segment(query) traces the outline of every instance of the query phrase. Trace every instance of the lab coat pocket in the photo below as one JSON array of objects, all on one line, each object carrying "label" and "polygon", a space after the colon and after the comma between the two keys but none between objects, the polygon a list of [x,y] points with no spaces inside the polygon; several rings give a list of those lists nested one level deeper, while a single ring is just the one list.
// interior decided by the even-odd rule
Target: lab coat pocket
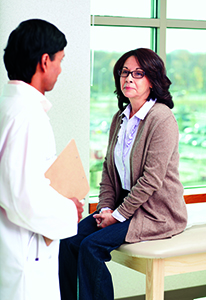
[{"label": "lab coat pocket", "polygon": [[46,244],[42,236],[36,234],[30,246],[25,264],[24,273],[25,293],[26,295],[25,300],[43,300],[47,299],[52,300],[59,300],[60,298],[59,288],[58,273],[58,255],[59,241],[53,241],[50,246],[46,246]]}]

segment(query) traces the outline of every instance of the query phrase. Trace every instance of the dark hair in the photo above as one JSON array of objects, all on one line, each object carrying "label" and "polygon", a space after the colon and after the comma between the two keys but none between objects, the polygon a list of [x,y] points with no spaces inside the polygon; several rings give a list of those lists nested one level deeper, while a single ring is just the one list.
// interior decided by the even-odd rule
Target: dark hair
[{"label": "dark hair", "polygon": [[12,31],[9,37],[6,48],[4,50],[4,62],[7,72],[8,76],[10,80],[21,80],[27,83],[31,83],[31,80],[36,71],[37,64],[41,61],[42,55],[46,53],[48,54],[51,60],[53,60],[55,55],[58,51],[62,51],[67,44],[67,41],[64,34],[54,25],[46,21],[39,19],[32,19],[21,22],[16,29]]},{"label": "dark hair", "polygon": [[166,77],[166,72],[164,64],[162,60],[155,52],[150,49],[144,48],[137,48],[139,49],[132,50],[122,55],[116,63],[114,67],[113,72],[115,83],[116,88],[115,93],[117,94],[118,102],[118,106],[121,111],[123,111],[125,107],[124,103],[126,104],[130,103],[128,98],[124,96],[121,90],[120,85],[120,77],[117,71],[122,69],[125,62],[129,57],[134,56],[142,69],[144,70],[145,74],[151,83],[153,88],[150,91],[149,97],[147,98],[148,102],[151,99],[157,99],[157,102],[162,103],[166,105],[170,108],[173,108],[174,104],[172,100],[172,97],[169,91],[169,89],[171,82],[167,76]]}]

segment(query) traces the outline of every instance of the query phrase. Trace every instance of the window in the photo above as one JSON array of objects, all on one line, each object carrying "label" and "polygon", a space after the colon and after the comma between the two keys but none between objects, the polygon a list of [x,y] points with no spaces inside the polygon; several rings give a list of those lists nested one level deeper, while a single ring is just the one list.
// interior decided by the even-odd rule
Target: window
[{"label": "window", "polygon": [[179,19],[198,20],[206,20],[205,9],[205,0],[197,0],[193,1],[183,0],[167,0],[167,18],[172,19]]},{"label": "window", "polygon": [[92,58],[91,69],[91,85],[90,108],[90,185],[91,193],[94,194],[98,193],[99,183],[101,179],[102,164],[105,156],[108,139],[108,134],[111,121],[114,114],[117,110],[117,99],[114,93],[113,66],[120,56],[125,52],[131,49],[142,46],[150,48],[150,28],[122,27],[114,27],[108,26],[104,27],[100,26],[92,26],[91,31],[91,54]]},{"label": "window", "polygon": [[156,51],[165,62],[168,76],[172,82],[171,89],[175,106],[173,112],[178,122],[180,134],[180,179],[185,187],[206,185],[206,66],[206,44],[204,43],[206,36],[206,19],[203,12],[204,0],[197,0],[194,7],[186,0],[163,0],[159,1],[151,0],[145,0],[144,5],[138,0],[130,1],[128,8],[125,8],[124,2],[119,0],[113,0],[101,2],[96,0],[91,0],[91,110],[91,117],[90,132],[91,136],[90,157],[90,177],[91,195],[98,195],[99,183],[101,179],[102,165],[106,152],[109,128],[112,117],[118,108],[116,96],[114,94],[113,67],[118,58],[125,52],[138,47],[146,47]]},{"label": "window", "polygon": [[206,30],[180,29],[167,29],[167,41],[166,46],[167,54],[166,63],[168,75],[173,84],[171,86],[171,91],[175,105],[173,111],[178,122],[180,134],[179,148],[180,152],[180,173],[182,182],[184,186],[193,185],[191,186],[205,184],[206,178],[206,113],[205,115],[206,106],[206,46],[200,42],[206,38]]},{"label": "window", "polygon": [[115,16],[136,17],[138,17],[136,16],[143,18],[148,18],[150,17],[151,9],[151,0],[144,0],[144,6],[142,0],[130,0],[130,1],[127,6],[124,0],[103,0],[105,1],[99,0],[92,0],[91,3],[91,15],[114,16]]}]

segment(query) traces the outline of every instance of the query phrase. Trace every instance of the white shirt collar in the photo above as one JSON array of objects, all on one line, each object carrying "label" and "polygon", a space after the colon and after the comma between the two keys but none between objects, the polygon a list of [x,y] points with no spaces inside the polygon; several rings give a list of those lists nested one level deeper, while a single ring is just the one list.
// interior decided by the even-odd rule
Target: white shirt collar
[{"label": "white shirt collar", "polygon": [[[155,100],[150,99],[150,100],[145,102],[145,103],[137,112],[133,117],[137,117],[139,119],[144,120],[144,119],[151,108],[155,103],[156,102],[156,98]],[[129,104],[122,113],[121,115],[125,115],[128,120],[130,115],[131,109],[131,104]]]},{"label": "white shirt collar", "polygon": [[[27,92],[27,89],[29,94],[29,89],[32,89],[32,93],[37,93],[37,98],[41,104],[45,112],[47,112],[52,106],[51,102],[41,93],[35,88],[29,84],[25,83],[24,81],[16,80],[11,80],[7,83],[10,84],[12,84],[24,86],[26,89]],[[30,91],[31,93],[31,90]]]}]

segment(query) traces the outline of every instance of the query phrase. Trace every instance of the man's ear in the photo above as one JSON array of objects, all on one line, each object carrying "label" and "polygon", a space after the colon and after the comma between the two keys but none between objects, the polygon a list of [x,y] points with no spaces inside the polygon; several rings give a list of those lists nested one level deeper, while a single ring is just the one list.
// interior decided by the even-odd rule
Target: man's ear
[{"label": "man's ear", "polygon": [[47,70],[48,64],[50,60],[50,58],[48,54],[46,53],[42,55],[41,60],[41,64],[40,62],[41,69],[45,72]]}]

